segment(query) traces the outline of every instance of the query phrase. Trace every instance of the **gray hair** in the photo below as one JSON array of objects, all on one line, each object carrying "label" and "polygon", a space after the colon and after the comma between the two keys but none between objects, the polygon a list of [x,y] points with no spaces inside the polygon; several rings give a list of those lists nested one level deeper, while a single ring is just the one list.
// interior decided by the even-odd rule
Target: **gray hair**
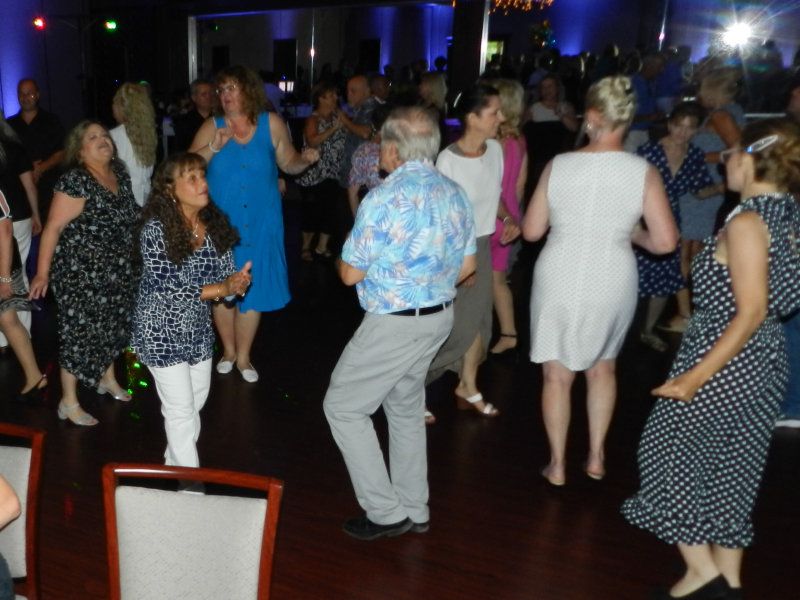
[{"label": "gray hair", "polygon": [[190,87],[190,96],[194,96],[197,92],[197,88],[201,85],[207,85],[213,89],[213,83],[207,79],[199,78],[191,82]]},{"label": "gray hair", "polygon": [[429,110],[421,107],[401,107],[393,110],[381,128],[381,144],[390,143],[396,146],[398,153],[398,158],[403,162],[418,160],[434,160],[438,154],[441,136],[437,122]]}]

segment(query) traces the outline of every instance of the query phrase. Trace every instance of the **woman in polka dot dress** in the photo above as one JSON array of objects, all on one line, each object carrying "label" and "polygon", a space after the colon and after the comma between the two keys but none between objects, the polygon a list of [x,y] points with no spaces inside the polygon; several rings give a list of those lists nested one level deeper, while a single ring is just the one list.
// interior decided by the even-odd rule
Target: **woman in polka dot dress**
[{"label": "woman in polka dot dress", "polygon": [[696,306],[667,382],[652,391],[659,398],[646,424],[639,449],[640,491],[624,503],[621,511],[631,523],[650,531],[669,544],[676,544],[687,567],[686,574],[662,598],[741,598],[740,567],[744,549],[753,539],[751,515],[765,464],[772,430],[787,379],[787,360],[780,318],[800,307],[800,261],[797,244],[800,225],[800,126],[784,119],[756,122],[743,131],[742,150],[732,150],[727,163],[728,185],[746,199],[732,212],[714,244],[707,244],[693,262]]},{"label": "woman in polka dot dress", "polygon": [[[689,192],[697,194],[704,188],[709,188],[713,183],[706,166],[703,152],[690,142],[702,119],[703,109],[698,103],[684,102],[675,107],[668,120],[668,135],[658,141],[647,142],[636,151],[657,169],[662,178],[676,222],[680,228],[679,198]],[[667,343],[653,332],[654,326],[664,311],[669,296],[677,294],[679,317],[687,318],[690,313],[690,303],[685,276],[682,272],[680,254],[678,250],[665,255],[655,255],[638,247],[634,249],[639,277],[639,297],[648,298],[646,316],[640,338],[643,343],[658,351],[666,351]]]}]

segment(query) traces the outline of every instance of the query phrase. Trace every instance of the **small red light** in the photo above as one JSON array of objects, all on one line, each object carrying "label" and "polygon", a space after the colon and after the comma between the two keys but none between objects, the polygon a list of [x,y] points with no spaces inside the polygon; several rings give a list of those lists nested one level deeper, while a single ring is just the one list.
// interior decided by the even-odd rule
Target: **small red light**
[{"label": "small red light", "polygon": [[37,16],[32,21],[33,25],[36,30],[41,31],[45,30],[46,26],[46,22],[43,16]]}]

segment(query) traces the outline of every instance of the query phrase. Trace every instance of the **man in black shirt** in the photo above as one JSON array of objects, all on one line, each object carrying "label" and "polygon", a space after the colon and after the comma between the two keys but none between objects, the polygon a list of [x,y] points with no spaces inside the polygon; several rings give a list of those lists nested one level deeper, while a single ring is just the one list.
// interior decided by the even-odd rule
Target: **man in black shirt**
[{"label": "man in black shirt", "polygon": [[187,151],[191,145],[195,135],[200,127],[211,114],[214,101],[214,92],[212,84],[205,80],[199,79],[192,82],[190,90],[190,96],[193,103],[193,109],[187,113],[176,118],[174,124],[175,134],[174,151]]},{"label": "man in black shirt", "polygon": [[39,107],[39,88],[33,79],[21,79],[17,88],[20,112],[16,115],[8,119],[8,123],[15,131],[33,164],[33,175],[44,214],[50,202],[56,180],[59,174],[59,166],[64,156],[63,144],[65,132],[58,118],[53,114]]}]

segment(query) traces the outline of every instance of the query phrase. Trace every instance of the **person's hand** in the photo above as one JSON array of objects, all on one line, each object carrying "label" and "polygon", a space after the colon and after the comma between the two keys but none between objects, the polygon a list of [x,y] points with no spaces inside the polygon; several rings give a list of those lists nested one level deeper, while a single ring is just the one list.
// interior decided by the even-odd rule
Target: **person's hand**
[{"label": "person's hand", "polygon": [[477,280],[476,274],[474,273],[470,275],[463,280],[458,286],[470,287],[474,286]]},{"label": "person's hand", "polygon": [[225,127],[221,128],[218,128],[215,130],[214,137],[211,143],[211,145],[216,152],[222,149],[225,145],[233,136],[233,130],[229,127]]},{"label": "person's hand", "polygon": [[32,163],[33,164],[32,177],[34,184],[37,184],[39,180],[44,172],[43,166],[43,160],[37,160]]},{"label": "person's hand", "polygon": [[691,402],[695,394],[702,385],[692,373],[690,370],[675,378],[667,380],[665,383],[651,391],[651,395],[668,398],[684,402]]},{"label": "person's hand", "polygon": [[252,262],[248,261],[239,272],[233,274],[226,279],[226,284],[228,295],[236,295],[243,296],[251,283],[252,277],[250,272],[252,267]]},{"label": "person's hand", "polygon": [[503,220],[503,229],[500,240],[500,245],[506,245],[514,241],[521,234],[521,230],[517,222],[512,218],[507,217],[507,218]]},{"label": "person's hand", "polygon": [[32,236],[38,235],[42,230],[42,225],[40,217],[37,213],[31,216],[32,230]]},{"label": "person's hand", "polygon": [[320,157],[319,151],[315,148],[305,147],[301,153],[301,157],[304,161],[310,165],[318,161]]},{"label": "person's hand", "polygon": [[30,285],[29,299],[36,299],[43,298],[46,294],[49,283],[49,278],[47,274],[37,273]]},{"label": "person's hand", "polygon": [[5,299],[11,298],[13,294],[13,290],[10,283],[0,283],[0,299],[7,300]]}]

